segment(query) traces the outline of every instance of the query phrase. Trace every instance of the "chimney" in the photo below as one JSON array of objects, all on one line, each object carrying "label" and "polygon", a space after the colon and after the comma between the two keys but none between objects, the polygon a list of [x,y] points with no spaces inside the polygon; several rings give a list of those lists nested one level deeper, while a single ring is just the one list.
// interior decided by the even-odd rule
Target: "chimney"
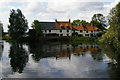
[{"label": "chimney", "polygon": [[69,18],[69,22],[70,24],[70,20]]},{"label": "chimney", "polygon": [[55,22],[57,22],[57,19],[55,19]]}]

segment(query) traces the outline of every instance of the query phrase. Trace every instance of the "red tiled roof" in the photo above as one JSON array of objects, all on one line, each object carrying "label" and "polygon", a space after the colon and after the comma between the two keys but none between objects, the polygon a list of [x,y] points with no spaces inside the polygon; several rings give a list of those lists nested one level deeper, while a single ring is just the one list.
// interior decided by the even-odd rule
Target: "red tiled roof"
[{"label": "red tiled roof", "polygon": [[95,26],[83,26],[75,25],[71,25],[70,20],[68,21],[57,21],[56,19],[55,26],[56,24],[56,29],[60,29],[58,30],[63,29],[71,29],[76,30],[89,31],[100,31],[102,30]]},{"label": "red tiled roof", "polygon": [[100,30],[98,31],[102,30],[98,28],[99,27],[93,26],[86,26],[88,32],[89,31],[95,31]]},{"label": "red tiled roof", "polygon": [[73,25],[72,24],[72,29],[79,30],[85,30],[83,26]]},{"label": "red tiled roof", "polygon": [[65,28],[63,29],[68,29],[69,26],[69,29],[72,29],[70,22],[64,21],[58,21],[54,23],[56,24],[56,29],[62,29],[63,26]]},{"label": "red tiled roof", "polygon": [[72,29],[78,30],[82,30],[83,32],[83,30],[90,31],[97,31],[97,30],[101,31],[102,30],[95,26],[84,26],[86,27],[76,25],[72,25]]}]

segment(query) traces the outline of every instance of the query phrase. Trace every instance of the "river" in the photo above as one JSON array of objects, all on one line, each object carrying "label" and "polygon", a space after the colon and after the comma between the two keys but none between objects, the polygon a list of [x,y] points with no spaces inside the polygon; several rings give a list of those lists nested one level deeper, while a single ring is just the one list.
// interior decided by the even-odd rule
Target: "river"
[{"label": "river", "polygon": [[[118,74],[120,70],[119,65],[116,59],[113,58],[108,55],[107,51],[106,51],[100,47],[97,43],[87,44],[83,43],[75,44],[59,42],[39,42],[23,43],[25,44],[19,43],[9,43],[4,41],[3,44],[2,51],[1,49],[2,57],[1,55],[2,63],[2,78],[116,78],[120,77]],[[118,65],[117,66],[117,67],[114,66]]]}]

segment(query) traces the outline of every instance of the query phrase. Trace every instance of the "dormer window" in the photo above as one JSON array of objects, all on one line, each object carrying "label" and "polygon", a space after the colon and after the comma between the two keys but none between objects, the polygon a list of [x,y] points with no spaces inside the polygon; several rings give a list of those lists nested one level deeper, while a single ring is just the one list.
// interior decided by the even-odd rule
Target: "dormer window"
[{"label": "dormer window", "polygon": [[100,31],[98,28],[97,31]]},{"label": "dormer window", "polygon": [[64,26],[61,26],[61,29],[65,29]]},{"label": "dormer window", "polygon": [[67,26],[67,29],[70,29],[70,26]]}]

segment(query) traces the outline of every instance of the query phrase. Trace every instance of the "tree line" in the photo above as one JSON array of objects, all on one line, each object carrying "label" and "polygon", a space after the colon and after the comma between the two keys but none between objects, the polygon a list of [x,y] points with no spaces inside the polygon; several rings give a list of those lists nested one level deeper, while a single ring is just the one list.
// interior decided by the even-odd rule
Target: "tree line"
[{"label": "tree line", "polygon": [[[8,26],[8,32],[12,39],[19,40],[22,38],[28,29],[28,24],[27,20],[20,9],[15,10],[13,9],[11,10],[10,11],[9,22],[10,24]],[[92,21],[90,22],[84,21],[86,20],[81,20],[77,19],[79,20],[75,20],[70,24],[74,25],[89,26],[96,26],[101,29],[104,30],[105,30],[106,25],[105,22],[106,24],[105,17],[102,15],[104,14],[94,14],[92,18]],[[31,23],[31,27],[34,29],[29,30],[29,33],[28,34],[32,37],[30,38],[34,38],[34,39],[38,37],[42,36],[42,31],[40,22],[38,20],[34,20],[32,24]]]},{"label": "tree line", "polygon": [[108,16],[108,20],[110,27],[106,32],[99,40],[101,43],[108,44],[118,49],[120,48],[120,1],[116,6],[111,9],[109,15]]},{"label": "tree line", "polygon": [[[14,10],[13,8],[11,11],[10,9],[9,23],[8,28],[8,32],[12,39],[18,40],[22,38],[28,29],[28,24],[27,20],[20,9]],[[120,24],[119,20],[120,22],[119,16],[120,18],[120,11],[119,13],[120,7],[120,2],[116,5],[117,6],[112,9],[111,10],[108,16],[107,15],[108,19],[108,20],[110,27],[103,36],[102,36],[100,41],[102,42],[103,41],[104,43],[104,40],[108,40],[110,44],[110,40],[112,39],[116,39],[114,40],[119,41],[120,39],[119,40],[120,36],[118,35],[120,35],[118,31],[120,30]],[[84,20],[78,20],[80,19],[75,20],[71,23],[72,25],[87,26],[96,26],[102,30],[106,30],[106,25],[107,27],[105,16],[102,14],[94,14],[93,17],[92,17],[90,22],[88,22]],[[30,35],[36,38],[37,37],[43,36],[42,35],[42,31],[40,23],[38,20],[34,20],[32,24],[31,23],[31,27],[34,29],[29,31],[29,35]],[[2,23],[0,23],[0,26],[2,26]]]},{"label": "tree line", "polygon": [[104,15],[99,13],[100,14],[94,14],[91,21],[89,22],[88,22],[84,20],[80,20],[78,19],[73,21],[72,24],[73,25],[86,26],[96,26],[102,30],[106,30],[107,24],[107,22]]}]

